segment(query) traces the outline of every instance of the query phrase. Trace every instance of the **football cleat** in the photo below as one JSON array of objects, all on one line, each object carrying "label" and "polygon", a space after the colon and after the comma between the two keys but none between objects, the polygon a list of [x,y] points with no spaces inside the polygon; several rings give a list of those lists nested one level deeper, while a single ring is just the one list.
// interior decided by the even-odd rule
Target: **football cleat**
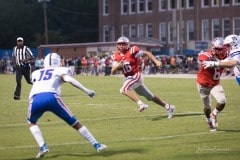
[{"label": "football cleat", "polygon": [[48,147],[47,147],[46,143],[41,147],[40,148],[39,152],[36,157],[37,158],[43,158],[49,151]]},{"label": "football cleat", "polygon": [[208,122],[207,123],[209,127],[209,131],[216,131],[216,128],[214,126],[213,128],[212,121],[210,121]]},{"label": "football cleat", "polygon": [[169,105],[169,109],[167,110],[168,112],[168,118],[172,118],[173,114],[173,113],[175,110],[175,106],[171,105]]},{"label": "football cleat", "polygon": [[139,111],[142,112],[149,107],[148,106],[148,105],[143,103],[139,105]]},{"label": "football cleat", "polygon": [[20,100],[20,96],[14,96],[13,99],[16,100]]},{"label": "football cleat", "polygon": [[96,143],[92,146],[97,150],[95,151],[100,152],[106,149],[108,147],[104,144]]},{"label": "football cleat", "polygon": [[211,117],[212,125],[214,128],[218,128],[218,124],[217,119],[215,115],[211,114]]}]

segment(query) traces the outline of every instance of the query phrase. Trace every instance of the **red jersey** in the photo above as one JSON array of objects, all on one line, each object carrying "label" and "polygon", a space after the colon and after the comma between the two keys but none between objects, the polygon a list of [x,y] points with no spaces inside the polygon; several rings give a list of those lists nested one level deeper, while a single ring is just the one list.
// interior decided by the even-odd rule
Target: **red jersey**
[{"label": "red jersey", "polygon": [[135,55],[139,52],[139,48],[136,46],[132,46],[134,47],[129,48],[129,50],[124,53],[122,53],[119,51],[117,51],[111,56],[113,61],[120,62],[122,59],[123,61],[123,68],[122,66],[121,70],[125,77],[132,76],[139,72],[139,67],[140,59]]},{"label": "red jersey", "polygon": [[[220,78],[222,73],[224,69],[222,68],[212,68],[204,69],[204,68],[201,64],[198,72],[197,75],[197,82],[201,85],[205,87],[211,88],[219,84],[220,82]],[[198,61],[201,63],[203,61],[217,61],[217,59],[210,51],[208,52],[204,52],[200,53],[198,57]]]}]

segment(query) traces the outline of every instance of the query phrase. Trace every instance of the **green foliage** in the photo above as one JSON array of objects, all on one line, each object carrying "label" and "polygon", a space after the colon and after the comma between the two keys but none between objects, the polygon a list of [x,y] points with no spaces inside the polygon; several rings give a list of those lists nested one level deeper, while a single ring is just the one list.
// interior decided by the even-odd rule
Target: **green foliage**
[{"label": "green foliage", "polygon": [[[64,84],[62,88],[62,96],[65,102],[80,121],[88,127],[88,128],[99,141],[109,146],[108,150],[102,153],[96,153],[92,147],[70,127],[57,117],[51,113],[47,113],[39,120],[39,125],[48,144],[50,151],[44,159],[59,160],[71,159],[104,160],[108,159],[111,160],[167,160],[171,159],[184,160],[189,159],[200,160],[204,159],[209,160],[231,160],[240,158],[240,139],[239,134],[240,130],[239,105],[239,88],[234,79],[226,80],[222,80],[222,84],[225,89],[228,102],[223,112],[218,116],[219,126],[219,130],[213,133],[209,132],[205,120],[202,110],[202,105],[197,90],[195,79],[170,79],[158,77],[159,78],[145,78],[145,83],[153,93],[176,106],[176,113],[172,119],[167,119],[166,111],[152,102],[148,102],[142,98],[144,102],[148,103],[150,107],[142,113],[138,112],[137,105],[119,93],[119,89],[123,83],[121,77],[110,77],[76,76],[76,78],[86,86],[96,91],[97,95],[95,98],[90,98],[80,91],[69,84]],[[38,147],[29,130],[26,120],[28,101],[28,96],[31,86],[27,84],[23,78],[22,101],[14,101],[12,98],[15,85],[15,79],[14,75],[0,75],[1,86],[0,99],[1,108],[0,125],[0,160],[8,160],[33,159],[38,151]]]},{"label": "green foliage", "polygon": [[[47,14],[48,26],[49,36],[48,34],[50,44],[67,43],[94,42],[98,41],[98,0],[73,0],[69,1],[63,0],[51,0],[47,4]],[[41,44],[45,44],[45,31],[44,26],[43,5],[42,3],[38,3],[37,0],[0,0],[0,11],[1,9],[0,20],[1,23],[0,28],[1,32],[0,33],[0,43],[1,49],[11,48],[15,45],[16,37],[20,36],[24,37],[26,43],[31,47],[36,47]]]}]

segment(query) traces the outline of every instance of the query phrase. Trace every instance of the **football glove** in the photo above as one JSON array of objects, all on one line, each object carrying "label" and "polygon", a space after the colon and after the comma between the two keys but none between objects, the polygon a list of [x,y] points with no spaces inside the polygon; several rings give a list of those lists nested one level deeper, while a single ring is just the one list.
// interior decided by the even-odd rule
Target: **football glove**
[{"label": "football glove", "polygon": [[219,67],[219,62],[213,61],[203,61],[202,64],[204,68],[205,69],[215,67]]}]

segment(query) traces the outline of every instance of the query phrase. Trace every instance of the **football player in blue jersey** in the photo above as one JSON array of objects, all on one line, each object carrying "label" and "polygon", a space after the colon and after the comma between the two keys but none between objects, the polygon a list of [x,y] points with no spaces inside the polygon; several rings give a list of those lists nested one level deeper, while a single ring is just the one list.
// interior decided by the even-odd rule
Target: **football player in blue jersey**
[{"label": "football player in blue jersey", "polygon": [[69,108],[65,104],[60,96],[61,89],[61,85],[65,82],[69,83],[75,87],[81,90],[89,96],[94,98],[95,92],[83,86],[82,84],[72,77],[72,72],[70,68],[65,67],[61,67],[61,60],[60,56],[56,53],[49,53],[44,60],[44,68],[39,70],[34,71],[32,74],[32,81],[33,85],[29,97],[30,101],[28,111],[28,122],[30,126],[30,130],[33,136],[38,144],[40,148],[39,152],[36,157],[41,158],[50,151],[49,150],[44,139],[41,131],[37,123],[38,119],[42,116],[44,112],[49,111],[53,113],[65,121],[69,125],[76,129],[78,133],[82,136],[93,145],[97,152],[99,152],[106,149],[108,147],[106,145],[99,143],[85,126],[79,122],[77,118],[73,115]]}]

